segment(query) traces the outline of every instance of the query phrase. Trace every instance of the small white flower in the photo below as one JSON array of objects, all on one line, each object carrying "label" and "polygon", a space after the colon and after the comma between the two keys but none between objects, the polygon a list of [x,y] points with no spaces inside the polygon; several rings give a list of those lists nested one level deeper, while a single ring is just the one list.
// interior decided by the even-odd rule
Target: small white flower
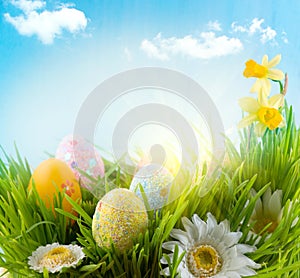
[{"label": "small white flower", "polygon": [[67,267],[76,267],[80,260],[81,260],[86,256],[83,252],[81,247],[77,245],[61,245],[58,243],[52,243],[54,244],[49,244],[45,246],[41,246],[36,249],[32,254],[32,255],[28,257],[28,263],[30,266],[30,268],[42,274],[44,267],[51,273],[59,272],[62,268]]},{"label": "small white flower", "polygon": [[[0,267],[0,277],[4,278],[8,278],[9,276],[9,274],[5,268]],[[3,274],[6,273],[5,275]]]},{"label": "small white flower", "polygon": [[[276,229],[282,218],[283,209],[281,204],[282,200],[282,190],[277,190],[272,194],[271,190],[272,189],[268,188],[263,195],[261,200],[260,197],[256,202],[255,207],[251,217],[251,221],[254,222],[253,230],[256,234],[260,234],[263,229],[268,225],[270,226],[265,230],[271,234]],[[252,190],[252,195],[256,196],[256,191]]]},{"label": "small white flower", "polygon": [[[261,266],[243,254],[255,251],[255,247],[243,244],[237,244],[242,235],[242,232],[230,232],[229,222],[226,219],[218,224],[212,213],[207,213],[207,222],[202,221],[196,213],[192,218],[192,222],[185,217],[181,218],[185,231],[178,229],[173,229],[171,233],[172,237],[178,240],[163,243],[163,248],[174,253],[175,246],[178,245],[179,257],[184,251],[185,254],[177,270],[181,278],[205,277],[224,278],[226,277],[235,278],[254,275],[257,273],[253,270]],[[168,267],[162,270],[162,274],[170,275],[170,271]],[[167,265],[167,260],[163,257],[160,262]],[[173,253],[168,255],[172,262]]]}]

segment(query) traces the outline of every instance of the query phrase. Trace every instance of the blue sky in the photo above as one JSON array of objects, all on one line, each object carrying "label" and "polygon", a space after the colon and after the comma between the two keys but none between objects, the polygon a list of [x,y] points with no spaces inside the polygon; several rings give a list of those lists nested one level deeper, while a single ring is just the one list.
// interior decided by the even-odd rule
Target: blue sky
[{"label": "blue sky", "polygon": [[[2,128],[0,143],[8,153],[13,154],[13,142],[34,166],[47,156],[45,152],[54,153],[61,138],[73,131],[75,119],[82,103],[91,91],[104,80],[122,71],[138,67],[157,66],[175,69],[193,78],[208,92],[218,108],[223,119],[226,130],[232,130],[241,118],[241,112],[236,100],[247,95],[253,81],[243,78],[242,73],[245,61],[251,58],[260,61],[265,53],[271,58],[279,53],[283,54],[279,68],[289,73],[289,88],[287,99],[293,106],[299,121],[300,115],[300,95],[298,91],[300,84],[299,57],[300,43],[297,25],[300,8],[300,1],[264,1],[263,5],[258,1],[108,1],[56,1],[2,0],[0,4],[0,124]],[[107,119],[102,128],[97,144],[105,148],[109,145],[110,130],[114,121]],[[125,108],[129,110],[134,104],[133,100],[127,99]],[[120,106],[110,112],[112,118]]]}]

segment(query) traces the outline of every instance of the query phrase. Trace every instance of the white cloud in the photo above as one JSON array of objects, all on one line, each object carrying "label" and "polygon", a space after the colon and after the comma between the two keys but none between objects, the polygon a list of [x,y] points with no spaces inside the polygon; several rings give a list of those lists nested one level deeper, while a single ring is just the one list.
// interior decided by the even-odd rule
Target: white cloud
[{"label": "white cloud", "polygon": [[263,19],[254,18],[249,25],[238,25],[237,22],[232,22],[231,27],[233,32],[237,32],[246,33],[251,36],[258,34],[260,41],[264,44],[268,42],[275,42],[275,39],[277,35],[277,32],[269,26],[263,28],[263,24],[265,20]]},{"label": "white cloud", "polygon": [[[59,9],[52,11],[45,10],[45,2],[37,0],[33,1],[23,0],[14,0],[10,2],[12,4],[23,12],[23,14],[14,17],[7,13],[4,14],[5,20],[14,26],[21,35],[30,36],[36,35],[41,42],[45,44],[51,44],[56,37],[62,34],[64,30],[74,33],[85,29],[87,25],[87,19],[84,13],[74,8],[62,5]],[[39,12],[42,8],[43,10]]]},{"label": "white cloud", "polygon": [[124,49],[124,54],[128,62],[132,61],[132,54],[130,50],[126,47]]},{"label": "white cloud", "polygon": [[254,18],[251,23],[250,27],[249,28],[249,33],[252,34],[256,33],[256,32],[260,33],[264,30],[263,29],[261,26],[264,21],[264,19],[257,20],[259,19],[255,18]]},{"label": "white cloud", "polygon": [[277,32],[268,26],[266,29],[262,30],[261,41],[262,43],[266,43],[266,42],[274,40],[277,34]]},{"label": "white cloud", "polygon": [[182,38],[173,37],[167,38],[163,38],[160,33],[153,39],[151,40],[144,39],[141,44],[141,48],[149,57],[156,58],[162,60],[169,60],[171,55],[178,55],[189,56],[193,58],[206,59],[217,57],[224,56],[236,53],[240,51],[243,47],[243,46],[240,40],[236,38],[230,38],[224,35],[220,36],[216,36],[215,32],[202,32],[199,37],[195,37],[188,35]]},{"label": "white cloud", "polygon": [[233,22],[231,25],[231,27],[234,33],[235,32],[243,32],[241,33],[247,32],[247,28],[243,27],[245,26],[237,25],[237,22]]},{"label": "white cloud", "polygon": [[208,30],[215,31],[222,31],[221,25],[217,20],[215,21],[209,21],[207,25],[208,29]]},{"label": "white cloud", "polygon": [[284,43],[288,44],[289,42],[287,37],[287,33],[283,31],[281,34],[281,39],[282,39]]},{"label": "white cloud", "polygon": [[30,13],[31,11],[38,10],[45,7],[46,6],[46,2],[38,0],[33,1],[27,0],[11,0],[11,4],[13,5],[24,12],[26,14]]}]

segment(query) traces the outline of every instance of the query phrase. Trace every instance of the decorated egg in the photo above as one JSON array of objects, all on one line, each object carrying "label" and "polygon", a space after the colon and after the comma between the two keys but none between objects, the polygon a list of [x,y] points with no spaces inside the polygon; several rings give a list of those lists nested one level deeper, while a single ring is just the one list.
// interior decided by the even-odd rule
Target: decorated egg
[{"label": "decorated egg", "polygon": [[[29,183],[29,190],[31,189],[34,183],[37,192],[40,197],[44,202],[47,208],[54,208],[53,200],[55,195],[57,195],[57,190],[62,193],[63,191],[75,201],[81,200],[81,193],[79,184],[74,174],[67,164],[57,159],[51,158],[44,161],[37,167],[33,173]],[[62,206],[64,210],[71,213],[75,213],[71,204],[64,198],[62,202]]]},{"label": "decorated egg", "polygon": [[76,177],[80,181],[80,185],[90,190],[92,189],[90,185],[92,181],[87,177],[81,174],[84,172],[93,178],[97,179],[104,176],[104,164],[100,155],[93,145],[81,137],[77,136],[69,135],[64,138],[60,143],[57,149],[56,154],[56,158],[61,160],[68,164],[72,170]]},{"label": "decorated egg", "polygon": [[143,202],[132,192],[127,189],[120,188],[109,191],[98,203],[93,217],[92,228],[92,234],[97,244],[101,247],[111,247],[111,242],[122,252],[126,250],[132,246],[133,240],[137,238],[139,234],[144,232],[147,228],[148,224],[148,216]]},{"label": "decorated egg", "polygon": [[158,164],[149,164],[142,167],[135,175],[132,181],[130,186],[130,190],[136,193],[136,194],[140,199],[144,200],[140,187],[141,186],[144,192],[144,193],[149,205],[149,209],[156,210],[162,207],[167,202],[172,182],[174,178],[168,170],[162,166]]}]

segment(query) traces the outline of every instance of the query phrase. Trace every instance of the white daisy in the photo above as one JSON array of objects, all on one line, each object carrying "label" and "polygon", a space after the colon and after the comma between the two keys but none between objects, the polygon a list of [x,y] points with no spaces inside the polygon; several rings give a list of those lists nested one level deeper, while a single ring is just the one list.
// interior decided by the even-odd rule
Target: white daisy
[{"label": "white daisy", "polygon": [[58,243],[52,243],[54,244],[49,244],[45,246],[41,246],[36,249],[32,254],[32,255],[28,257],[28,263],[30,266],[30,268],[42,274],[44,267],[51,273],[59,272],[62,268],[67,267],[76,267],[80,260],[81,260],[86,256],[83,252],[81,247],[77,245],[61,245]]},{"label": "white daisy", "polygon": [[[186,217],[181,218],[185,231],[178,229],[173,229],[171,233],[172,237],[178,240],[163,243],[163,248],[172,252],[174,252],[176,244],[178,246],[179,256],[185,251],[185,254],[177,270],[181,278],[192,278],[194,277],[203,278],[207,277],[222,278],[228,277],[233,278],[255,275],[257,273],[253,270],[261,266],[243,254],[255,251],[255,247],[243,244],[237,244],[242,235],[242,232],[230,232],[229,222],[226,219],[218,224],[212,213],[207,213],[207,222],[202,221],[196,213],[192,218],[192,222]],[[162,274],[170,275],[169,267],[162,270]],[[167,260],[163,257],[160,262],[167,265]],[[173,253],[168,255],[172,262]]]},{"label": "white daisy", "polygon": [[[281,204],[282,200],[282,190],[277,190],[272,194],[270,187],[265,191],[262,197],[257,200],[254,210],[251,217],[251,221],[254,222],[253,230],[256,234],[260,234],[264,230],[267,225],[269,225],[266,231],[270,233],[274,232],[280,222],[282,218],[283,209]],[[256,194],[255,190],[252,190],[252,195],[255,196]]]},{"label": "white daisy", "polygon": [[[5,269],[1,267],[0,268],[0,277],[4,278],[8,278],[9,276],[9,274],[6,269]],[[5,275],[3,274],[6,273]]]}]

